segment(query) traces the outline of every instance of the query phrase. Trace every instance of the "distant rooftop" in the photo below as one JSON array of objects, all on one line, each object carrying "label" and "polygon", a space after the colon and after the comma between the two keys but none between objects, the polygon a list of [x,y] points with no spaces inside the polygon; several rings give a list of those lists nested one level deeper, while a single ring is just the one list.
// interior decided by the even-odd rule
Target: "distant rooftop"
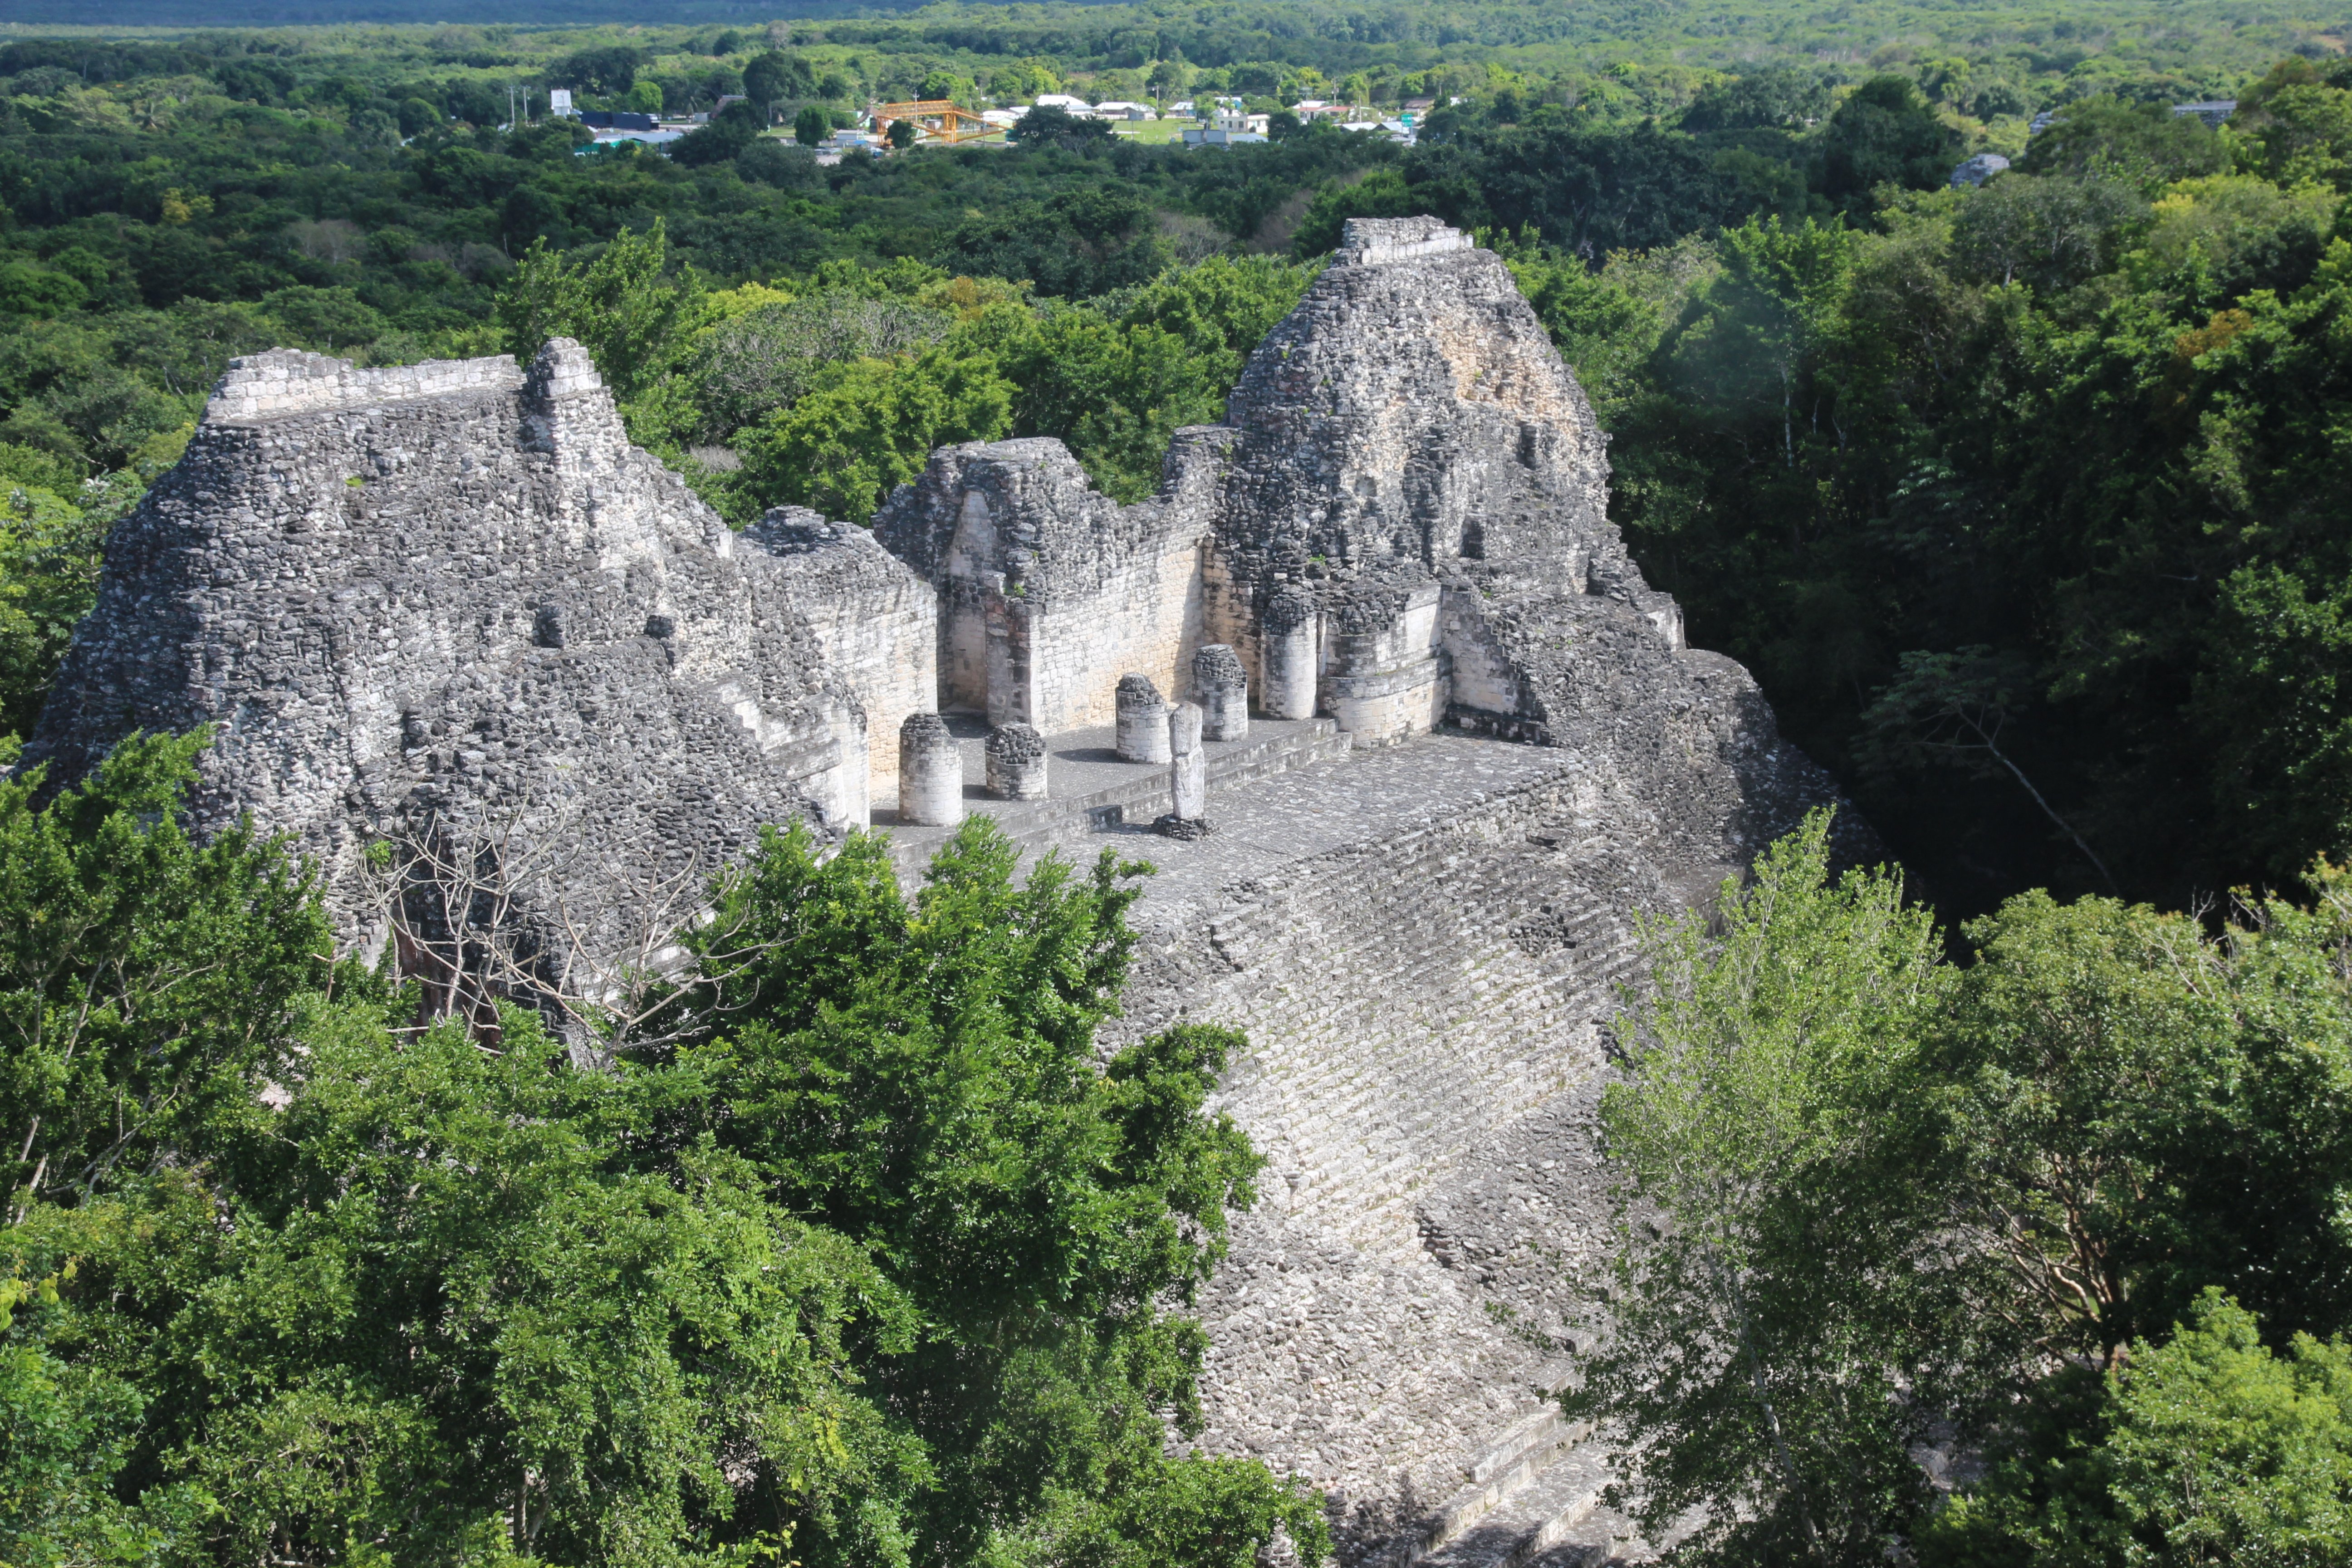
[{"label": "distant rooftop", "polygon": [[2217,100],[2178,104],[2171,106],[2174,116],[2194,116],[2203,121],[2209,127],[2217,128],[2233,112],[2237,105],[2235,100]]}]

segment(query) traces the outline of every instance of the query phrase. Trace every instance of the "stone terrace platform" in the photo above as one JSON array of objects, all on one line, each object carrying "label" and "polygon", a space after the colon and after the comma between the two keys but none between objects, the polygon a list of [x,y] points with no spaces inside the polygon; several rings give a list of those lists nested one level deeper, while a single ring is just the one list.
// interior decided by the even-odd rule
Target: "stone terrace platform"
[{"label": "stone terrace platform", "polygon": [[[1159,872],[1146,883],[1148,902],[1163,905],[1213,892],[1225,881],[1368,838],[1385,837],[1475,804],[1481,798],[1577,765],[1566,752],[1448,731],[1375,749],[1358,750],[1328,721],[1253,721],[1248,737],[1239,742],[1207,742],[1209,837],[1186,842],[1158,834],[1150,825],[1170,805],[1169,765],[1129,763],[1117,757],[1111,727],[1074,731],[1048,739],[1050,800],[1015,803],[989,795],[984,786],[986,723],[976,715],[947,715],[964,756],[966,812],[992,816],[1030,854],[1055,847],[1087,859],[1104,847],[1154,864]],[[890,833],[902,874],[913,879],[953,829],[898,825],[893,799],[876,805],[873,825]]]}]

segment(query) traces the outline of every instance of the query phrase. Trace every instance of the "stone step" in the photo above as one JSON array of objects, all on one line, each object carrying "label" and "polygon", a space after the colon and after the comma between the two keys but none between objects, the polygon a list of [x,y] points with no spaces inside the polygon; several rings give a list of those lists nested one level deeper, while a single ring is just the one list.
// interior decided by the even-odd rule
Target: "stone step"
[{"label": "stone step", "polygon": [[1612,1477],[1606,1445],[1585,1442],[1558,1454],[1526,1485],[1418,1562],[1425,1568],[1527,1568],[1541,1557],[1549,1567],[1605,1561],[1609,1543],[1578,1540],[1579,1529],[1592,1516]]},{"label": "stone step", "polygon": [[1589,1436],[1590,1426],[1567,1423],[1556,1409],[1548,1405],[1523,1416],[1502,1431],[1464,1468],[1467,1481],[1422,1520],[1420,1526],[1395,1540],[1373,1560],[1383,1568],[1406,1568],[1433,1562],[1507,1507],[1516,1496],[1536,1484],[1561,1451]]},{"label": "stone step", "polygon": [[1556,1408],[1547,1408],[1535,1413],[1514,1424],[1468,1467],[1470,1482],[1482,1485],[1537,1458],[1548,1458],[1551,1451],[1574,1439],[1570,1427]]}]

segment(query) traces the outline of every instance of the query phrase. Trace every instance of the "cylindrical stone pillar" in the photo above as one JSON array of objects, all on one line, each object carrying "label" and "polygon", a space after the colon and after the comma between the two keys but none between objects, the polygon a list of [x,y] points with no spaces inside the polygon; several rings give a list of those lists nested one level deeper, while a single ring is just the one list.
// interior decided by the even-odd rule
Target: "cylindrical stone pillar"
[{"label": "cylindrical stone pillar", "polygon": [[1202,733],[1204,740],[1225,742],[1242,740],[1247,735],[1249,717],[1248,684],[1246,672],[1234,648],[1226,645],[1206,645],[1198,649],[1193,659],[1194,696],[1203,712]]},{"label": "cylindrical stone pillar", "polygon": [[1172,815],[1179,823],[1198,823],[1205,818],[1205,755],[1202,744],[1203,713],[1199,705],[1186,701],[1172,709],[1169,719]]},{"label": "cylindrical stone pillar", "polygon": [[1164,764],[1170,761],[1167,705],[1148,676],[1132,673],[1121,677],[1116,689],[1116,751],[1122,761]]},{"label": "cylindrical stone pillar", "polygon": [[987,784],[992,793],[1006,800],[1042,800],[1048,797],[1047,756],[1045,742],[1036,730],[1027,723],[1013,722],[993,730],[985,745]]},{"label": "cylindrical stone pillar", "polygon": [[899,741],[899,819],[903,824],[923,826],[955,826],[964,818],[962,754],[943,720],[937,714],[915,712],[903,721]]},{"label": "cylindrical stone pillar", "polygon": [[1293,589],[1276,594],[1267,605],[1261,624],[1262,677],[1259,709],[1270,718],[1288,720],[1310,719],[1315,715],[1318,672],[1315,615],[1308,596]]}]

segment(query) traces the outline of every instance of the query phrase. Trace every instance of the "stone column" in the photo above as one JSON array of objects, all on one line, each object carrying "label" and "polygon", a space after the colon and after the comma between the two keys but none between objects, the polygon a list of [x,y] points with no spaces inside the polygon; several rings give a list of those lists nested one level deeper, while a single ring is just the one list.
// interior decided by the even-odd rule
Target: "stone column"
[{"label": "stone column", "polygon": [[1309,719],[1315,716],[1318,671],[1315,614],[1309,598],[1294,588],[1277,593],[1267,605],[1261,626],[1262,680],[1258,705],[1268,717],[1287,720]]},{"label": "stone column", "polygon": [[1235,651],[1231,646],[1213,644],[1199,647],[1192,661],[1195,699],[1203,711],[1202,734],[1205,741],[1237,741],[1245,738],[1248,730],[1249,708],[1247,675]]},{"label": "stone column", "polygon": [[1202,710],[1197,703],[1184,702],[1171,710],[1169,721],[1171,762],[1171,811],[1153,825],[1161,834],[1179,838],[1197,838],[1211,831],[1205,817],[1205,753],[1202,746]]},{"label": "stone column", "polygon": [[1144,675],[1132,673],[1121,676],[1116,689],[1116,751],[1123,761],[1164,764],[1170,761],[1168,708],[1153,683]]},{"label": "stone column", "polygon": [[901,824],[925,826],[955,826],[963,819],[963,755],[942,719],[934,713],[911,713],[902,723],[899,741],[898,815]]},{"label": "stone column", "polygon": [[1007,800],[1042,800],[1048,797],[1046,746],[1036,730],[1028,723],[1013,722],[994,729],[985,744],[987,784],[992,794]]}]

